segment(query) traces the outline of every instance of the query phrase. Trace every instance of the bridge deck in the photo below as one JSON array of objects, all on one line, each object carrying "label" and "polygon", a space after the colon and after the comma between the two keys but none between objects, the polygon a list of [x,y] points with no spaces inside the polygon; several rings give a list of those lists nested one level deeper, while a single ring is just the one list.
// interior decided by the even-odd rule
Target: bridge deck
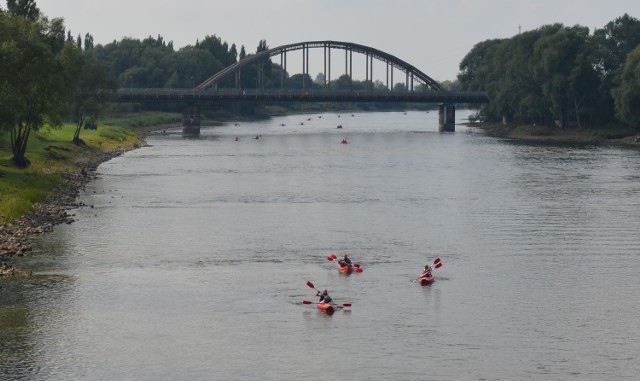
[{"label": "bridge deck", "polygon": [[460,92],[420,91],[408,92],[360,91],[301,90],[271,90],[249,89],[198,90],[192,89],[120,89],[117,94],[115,102],[144,102],[157,103],[176,102],[205,103],[217,101],[247,101],[276,102],[280,101],[289,102],[386,102],[409,103],[488,103],[489,99],[486,92]]}]

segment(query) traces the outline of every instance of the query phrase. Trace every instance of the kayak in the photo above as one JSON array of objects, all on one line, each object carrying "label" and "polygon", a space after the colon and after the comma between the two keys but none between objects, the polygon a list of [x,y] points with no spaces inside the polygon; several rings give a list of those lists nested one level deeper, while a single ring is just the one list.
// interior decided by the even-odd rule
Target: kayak
[{"label": "kayak", "polygon": [[339,271],[342,273],[347,274],[351,274],[353,271],[353,267],[354,266],[350,265],[343,266],[339,264]]},{"label": "kayak", "polygon": [[317,302],[317,308],[322,311],[330,315],[333,314],[333,313],[335,309],[333,305],[329,303],[323,303],[319,302],[318,304]]},{"label": "kayak", "polygon": [[430,276],[422,276],[418,278],[420,285],[425,286],[434,282],[435,281],[435,277],[432,275]]}]

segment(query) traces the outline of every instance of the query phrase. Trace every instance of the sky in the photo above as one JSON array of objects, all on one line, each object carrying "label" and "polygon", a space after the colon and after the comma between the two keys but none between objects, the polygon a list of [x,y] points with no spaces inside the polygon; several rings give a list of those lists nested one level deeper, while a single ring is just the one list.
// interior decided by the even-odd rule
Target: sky
[{"label": "sky", "polygon": [[[322,40],[331,40],[361,44],[380,50],[404,60],[438,81],[454,80],[459,70],[459,63],[476,43],[490,39],[511,37],[522,31],[532,30],[548,24],[559,23],[569,26],[578,24],[592,29],[601,27],[626,13],[640,19],[640,0],[536,0],[530,1],[506,0],[144,0],[36,0],[37,5],[48,18],[63,17],[68,30],[75,36],[90,33],[96,44],[104,44],[127,37],[139,39],[161,35],[165,41],[172,41],[176,49],[190,45],[208,35],[216,35],[229,44],[244,45],[248,53],[253,53],[261,40],[265,40],[270,48],[292,43]],[[323,59],[321,48],[310,51],[311,74],[321,72]],[[332,72],[345,71],[343,52],[340,60],[332,56]],[[296,71],[291,68],[296,59],[288,57],[288,70],[293,75]],[[380,78],[384,70],[374,66],[374,79]],[[302,72],[302,60],[300,55],[299,65]],[[358,58],[354,58],[354,65],[358,66]]]}]

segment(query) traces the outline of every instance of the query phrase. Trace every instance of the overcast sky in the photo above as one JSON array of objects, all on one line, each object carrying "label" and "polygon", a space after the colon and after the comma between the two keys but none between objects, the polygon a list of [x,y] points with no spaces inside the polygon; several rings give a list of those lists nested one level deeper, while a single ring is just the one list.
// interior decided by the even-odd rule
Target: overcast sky
[{"label": "overcast sky", "polygon": [[[406,61],[436,80],[455,80],[460,61],[476,43],[489,39],[511,37],[521,31],[536,29],[542,25],[558,22],[568,26],[577,24],[597,29],[625,13],[640,19],[640,0],[538,0],[528,1],[506,0],[144,0],[36,0],[37,5],[49,18],[64,17],[67,28],[75,35],[91,32],[96,43],[104,44],[127,37],[141,38],[160,35],[167,41],[173,41],[175,49],[192,44],[208,35],[216,35],[230,44],[244,45],[248,53],[254,52],[260,40],[265,39],[270,48],[290,43],[319,40],[332,40],[357,43],[381,50]],[[310,73],[322,71],[322,52],[314,59],[312,50],[310,62],[317,63],[311,67]]]}]

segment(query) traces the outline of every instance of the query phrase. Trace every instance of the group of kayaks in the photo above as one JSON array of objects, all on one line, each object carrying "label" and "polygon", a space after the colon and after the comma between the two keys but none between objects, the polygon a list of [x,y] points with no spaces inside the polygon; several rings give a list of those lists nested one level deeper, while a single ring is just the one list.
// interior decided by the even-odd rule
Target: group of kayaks
[{"label": "group of kayaks", "polygon": [[[413,282],[417,282],[422,286],[426,286],[432,284],[435,280],[432,270],[442,267],[442,263],[439,257],[433,261],[433,266],[429,265],[425,265],[425,269],[417,279],[413,280]],[[338,271],[343,274],[348,275],[354,272],[364,272],[359,263],[351,263],[345,254],[345,258],[338,260]],[[318,310],[322,311],[330,315],[334,313],[336,309],[339,309],[351,307],[351,303],[335,304],[332,300],[328,303],[324,302],[319,302],[315,303]],[[320,296],[321,291],[315,288],[315,286],[308,280],[307,286],[316,290]],[[333,261],[339,258],[334,254],[329,255],[326,260]],[[313,302],[304,300],[302,304],[313,304]]]}]

